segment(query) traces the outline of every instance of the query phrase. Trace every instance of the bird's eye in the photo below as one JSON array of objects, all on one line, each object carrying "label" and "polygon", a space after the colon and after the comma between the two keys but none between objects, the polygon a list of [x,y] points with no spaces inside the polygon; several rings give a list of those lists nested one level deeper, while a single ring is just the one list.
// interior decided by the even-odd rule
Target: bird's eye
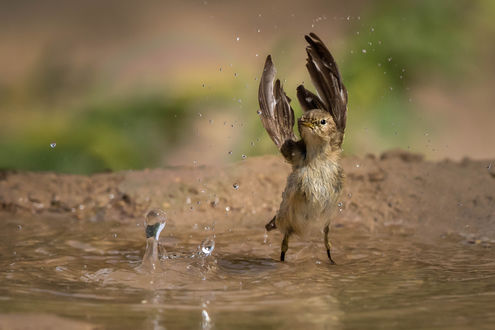
[{"label": "bird's eye", "polygon": [[323,118],[320,122],[321,125],[325,125],[326,124],[326,120],[324,119]]}]

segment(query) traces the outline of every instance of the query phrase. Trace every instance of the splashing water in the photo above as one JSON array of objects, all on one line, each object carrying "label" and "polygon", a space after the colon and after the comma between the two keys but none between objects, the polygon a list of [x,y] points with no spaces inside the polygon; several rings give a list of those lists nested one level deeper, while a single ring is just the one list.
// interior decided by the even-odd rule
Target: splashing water
[{"label": "splashing water", "polygon": [[204,256],[207,257],[212,253],[215,247],[215,242],[213,238],[209,237],[208,236],[201,244],[201,251]]},{"label": "splashing water", "polygon": [[166,225],[167,215],[163,210],[159,209],[155,209],[148,212],[145,219],[146,237],[148,238],[153,237],[157,240],[159,239],[159,235]]},{"label": "splashing water", "polygon": [[158,242],[161,231],[165,228],[167,217],[166,213],[160,209],[155,209],[148,212],[145,218],[145,223],[146,245],[145,253],[139,270],[156,271],[160,264],[159,261],[159,255],[158,250],[159,246],[159,242]]},{"label": "splashing water", "polygon": [[50,143],[50,146],[52,149],[56,147],[56,143],[55,142],[51,142],[53,143]]},{"label": "splashing water", "polygon": [[207,330],[212,328],[211,319],[206,309],[203,309],[202,312],[202,324],[201,322],[202,329]]}]

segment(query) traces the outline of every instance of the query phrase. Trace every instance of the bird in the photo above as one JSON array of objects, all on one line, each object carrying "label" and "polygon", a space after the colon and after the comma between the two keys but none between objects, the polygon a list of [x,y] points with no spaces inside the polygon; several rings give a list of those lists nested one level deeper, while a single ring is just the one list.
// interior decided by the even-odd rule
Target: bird
[{"label": "bird", "polygon": [[323,238],[329,262],[335,264],[331,254],[331,245],[328,238],[331,218],[338,204],[338,200],[342,190],[344,178],[343,169],[340,162],[347,115],[348,94],[335,61],[329,50],[316,34],[305,35],[307,56],[306,67],[317,93],[310,92],[302,84],[297,87],[297,98],[304,112],[297,122],[300,139],[295,136],[293,127],[295,123],[294,112],[290,104],[291,100],[285,93],[279,79],[274,81],[277,72],[270,55],[267,56],[260,81],[258,96],[260,109],[258,112],[263,126],[285,159],[291,165],[292,170],[287,179],[280,206],[275,215],[265,226],[266,231],[277,229],[284,235],[281,246],[280,261],[285,261],[291,235],[305,236],[311,224],[319,224],[323,226]]}]

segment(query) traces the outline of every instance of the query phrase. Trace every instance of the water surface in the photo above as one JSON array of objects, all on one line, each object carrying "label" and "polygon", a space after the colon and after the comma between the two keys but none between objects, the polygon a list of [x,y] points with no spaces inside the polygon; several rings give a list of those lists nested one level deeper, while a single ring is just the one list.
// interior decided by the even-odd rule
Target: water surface
[{"label": "water surface", "polygon": [[[141,218],[119,222],[105,221],[82,221],[63,216],[43,216],[21,217],[4,214],[0,220],[0,325],[40,324],[44,320],[55,327],[71,328],[148,329],[201,328],[205,329],[262,328],[366,329],[381,328],[406,329],[429,328],[441,329],[492,328],[495,324],[495,257],[492,241],[471,241],[455,233],[431,239],[421,239],[413,230],[394,225],[370,231],[357,223],[338,225],[332,232],[335,266],[328,264],[320,235],[309,241],[291,240],[286,263],[277,262],[281,235],[271,233],[267,237],[262,227],[242,227],[221,231],[188,224],[166,227],[159,241],[165,251],[157,269],[152,271],[140,267],[146,246]],[[202,239],[215,235],[215,250],[207,258],[198,253]]]}]

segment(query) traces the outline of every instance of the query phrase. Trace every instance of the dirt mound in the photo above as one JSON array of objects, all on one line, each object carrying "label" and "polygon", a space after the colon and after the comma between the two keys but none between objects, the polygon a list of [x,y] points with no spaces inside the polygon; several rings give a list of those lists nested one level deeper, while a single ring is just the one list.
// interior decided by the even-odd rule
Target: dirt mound
[{"label": "dirt mound", "polygon": [[[17,213],[48,213],[66,215],[82,220],[101,221],[108,219],[118,219],[123,222],[139,220],[149,208],[157,207],[166,210],[175,224],[215,224],[217,230],[227,230],[233,226],[263,226],[274,214],[281,200],[281,196],[290,167],[280,157],[266,156],[249,159],[222,167],[183,167],[98,174],[86,176],[49,173],[5,172],[0,173],[0,215],[7,216]],[[422,156],[401,151],[389,151],[378,157],[371,155],[364,158],[348,157],[343,160],[346,179],[340,205],[341,209],[333,222],[333,226],[344,226],[349,223],[358,224],[371,231],[387,226],[402,231],[413,231],[420,236],[427,237],[442,235],[461,235],[468,242],[478,243],[486,241],[495,242],[495,161],[477,161],[466,159],[460,162],[445,161],[439,162],[424,161]]]}]

